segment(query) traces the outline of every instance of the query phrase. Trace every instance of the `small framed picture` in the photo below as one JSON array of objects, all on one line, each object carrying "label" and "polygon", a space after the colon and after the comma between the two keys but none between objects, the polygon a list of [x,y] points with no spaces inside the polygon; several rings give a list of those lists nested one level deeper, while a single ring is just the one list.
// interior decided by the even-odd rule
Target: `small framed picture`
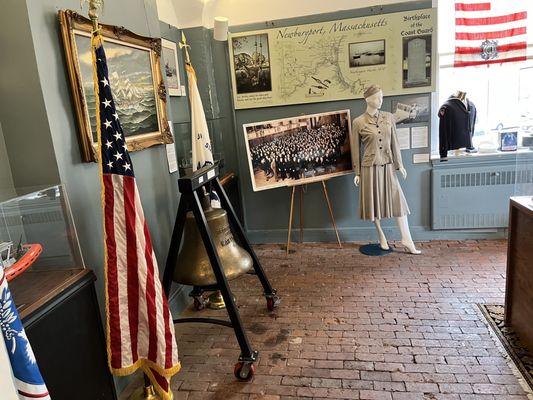
[{"label": "small framed picture", "polygon": [[499,137],[500,150],[503,151],[516,151],[518,146],[518,132],[516,131],[503,131],[505,132],[500,132]]},{"label": "small framed picture", "polygon": [[349,68],[364,67],[378,65],[382,65],[386,63],[385,40],[377,40],[375,41],[371,41],[355,43],[349,43]]},{"label": "small framed picture", "polygon": [[177,45],[173,42],[162,38],[162,57],[167,86],[168,91],[170,96],[182,96],[179,70],[179,66],[177,54]]}]

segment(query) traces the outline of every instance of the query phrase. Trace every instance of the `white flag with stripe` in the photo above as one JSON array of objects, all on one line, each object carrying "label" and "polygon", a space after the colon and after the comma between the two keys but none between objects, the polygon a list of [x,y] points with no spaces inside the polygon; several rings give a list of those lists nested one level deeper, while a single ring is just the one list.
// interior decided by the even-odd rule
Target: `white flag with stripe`
[{"label": "white flag with stripe", "polygon": [[[187,62],[186,67],[188,78],[189,95],[191,111],[192,156],[192,169],[194,171],[208,165],[213,165],[214,161],[209,133],[204,110],[197,84],[197,80],[195,71],[191,64]],[[215,191],[211,191],[210,195],[211,201],[212,208],[220,208],[220,201],[218,196]]]},{"label": "white flag with stripe", "polygon": [[189,92],[191,111],[192,152],[192,167],[194,171],[208,165],[213,165],[213,157],[208,128],[200,94],[197,85],[196,75],[194,69],[191,64],[186,64],[186,69],[188,77]]}]

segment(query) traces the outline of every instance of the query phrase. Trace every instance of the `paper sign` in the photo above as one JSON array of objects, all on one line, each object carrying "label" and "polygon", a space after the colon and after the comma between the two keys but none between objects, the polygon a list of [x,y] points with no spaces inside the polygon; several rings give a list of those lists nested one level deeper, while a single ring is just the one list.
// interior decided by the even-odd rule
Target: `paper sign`
[{"label": "paper sign", "polygon": [[430,154],[428,153],[423,153],[419,154],[414,154],[413,157],[413,162],[414,164],[421,163],[429,163],[430,161]]},{"label": "paper sign", "polygon": [[403,150],[410,149],[410,128],[400,128],[396,129],[400,150]]},{"label": "paper sign", "polygon": [[[177,171],[178,169],[177,157],[176,154],[174,142],[166,145],[166,150],[169,172],[169,173],[173,173]],[[171,134],[173,139],[174,139],[174,134],[173,125],[171,121],[168,121]]]},{"label": "paper sign", "polygon": [[426,148],[429,146],[428,135],[428,127],[426,126],[423,126],[419,127],[413,127],[411,130],[411,138],[412,142],[411,144],[412,148]]}]

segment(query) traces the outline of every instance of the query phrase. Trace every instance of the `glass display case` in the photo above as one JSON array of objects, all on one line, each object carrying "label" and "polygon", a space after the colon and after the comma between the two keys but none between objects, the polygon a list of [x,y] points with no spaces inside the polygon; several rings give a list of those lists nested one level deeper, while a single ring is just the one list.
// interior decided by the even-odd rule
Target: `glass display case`
[{"label": "glass display case", "polygon": [[[184,174],[192,172],[192,147],[191,126],[191,122],[184,122],[182,123],[174,123],[174,134],[176,143],[178,163],[180,170],[180,175],[183,176]],[[212,148],[214,160],[218,162],[222,174],[226,173],[225,168],[224,155],[223,126],[221,117],[216,119],[207,120],[208,127]]]},{"label": "glass display case", "polygon": [[[529,153],[518,153],[516,156],[515,177],[514,182],[515,184],[513,196],[517,197],[530,197],[530,204],[533,209],[533,154]],[[532,147],[530,147],[533,151],[533,136],[531,136],[531,142],[527,142]]]},{"label": "glass display case", "polygon": [[57,185],[23,195],[0,203],[0,265],[4,270],[20,314],[24,314],[25,308],[37,306],[49,297],[54,295],[73,282],[85,268],[65,188],[61,185]]}]

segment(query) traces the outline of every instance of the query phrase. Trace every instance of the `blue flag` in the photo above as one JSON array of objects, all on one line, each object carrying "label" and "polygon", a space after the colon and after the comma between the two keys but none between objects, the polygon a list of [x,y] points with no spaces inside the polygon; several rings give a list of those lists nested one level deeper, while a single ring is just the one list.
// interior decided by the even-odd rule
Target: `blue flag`
[{"label": "blue flag", "polygon": [[10,360],[12,370],[18,395],[21,400],[50,400],[49,394],[36,362],[36,360],[20,319],[6,279],[4,270],[0,266],[0,326]]}]

